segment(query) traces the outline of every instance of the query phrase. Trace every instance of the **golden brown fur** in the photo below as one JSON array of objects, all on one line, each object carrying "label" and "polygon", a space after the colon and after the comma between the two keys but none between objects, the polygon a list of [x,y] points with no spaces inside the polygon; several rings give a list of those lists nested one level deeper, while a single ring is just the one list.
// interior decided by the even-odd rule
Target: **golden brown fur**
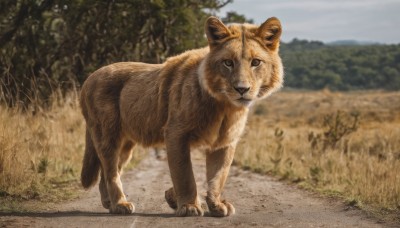
[{"label": "golden brown fur", "polygon": [[86,189],[95,184],[100,173],[101,178],[99,187],[103,206],[113,213],[131,213],[135,210],[133,204],[126,201],[120,178],[123,165],[131,158],[131,150],[135,143],[145,146],[166,145],[167,152],[173,187],[165,192],[166,200],[179,216],[203,215],[198,198],[190,157],[190,148],[204,148],[206,152],[207,182],[209,186],[206,199],[210,211],[213,216],[226,216],[234,213],[235,209],[229,202],[220,199],[221,192],[225,183],[233,157],[236,145],[245,126],[249,107],[254,101],[264,98],[282,86],[283,74],[281,61],[278,54],[281,26],[278,19],[270,18],[260,26],[235,24],[227,27],[215,17],[211,17],[206,21],[205,29],[210,47],[188,51],[180,55],[170,58],[163,64],[150,64],[131,62],[116,63],[102,68],[90,75],[83,86],[81,94],[81,106],[87,125],[86,147],[82,171],[82,184]]}]

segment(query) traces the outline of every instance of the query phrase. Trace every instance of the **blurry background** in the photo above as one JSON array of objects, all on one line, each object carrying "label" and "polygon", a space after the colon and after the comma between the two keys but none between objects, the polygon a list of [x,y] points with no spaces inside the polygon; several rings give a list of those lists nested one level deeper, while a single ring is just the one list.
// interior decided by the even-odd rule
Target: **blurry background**
[{"label": "blurry background", "polygon": [[[84,146],[85,125],[81,114],[78,100],[80,87],[89,74],[100,67],[110,63],[122,61],[141,61],[151,63],[161,63],[169,56],[191,49],[207,45],[203,28],[206,17],[217,14],[225,23],[238,22],[263,23],[268,17],[275,16],[281,20],[284,29],[280,52],[285,68],[285,89],[254,106],[244,135],[238,147],[234,162],[237,166],[263,174],[268,174],[311,190],[343,200],[351,207],[359,207],[381,217],[400,221],[400,28],[400,2],[395,0],[351,0],[347,1],[309,0],[297,1],[251,0],[115,0],[111,1],[73,0],[69,1],[51,0],[1,0],[0,5],[0,210],[20,210],[25,207],[24,201],[50,202],[73,198],[80,193],[79,177]],[[137,147],[130,166],[135,165],[147,152]]]}]

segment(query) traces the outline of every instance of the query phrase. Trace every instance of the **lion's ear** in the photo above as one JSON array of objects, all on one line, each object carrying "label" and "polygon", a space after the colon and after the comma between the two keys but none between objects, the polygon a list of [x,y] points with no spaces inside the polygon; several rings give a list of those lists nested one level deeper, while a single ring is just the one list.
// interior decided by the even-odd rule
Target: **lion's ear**
[{"label": "lion's ear", "polygon": [[260,37],[264,42],[265,44],[270,50],[275,51],[279,46],[280,38],[282,31],[282,29],[280,21],[276,17],[272,17],[268,19],[257,29],[256,35]]},{"label": "lion's ear", "polygon": [[217,18],[212,16],[207,19],[207,20],[205,24],[205,30],[207,37],[208,41],[210,45],[217,44],[226,38],[230,36],[230,32],[229,29]]}]

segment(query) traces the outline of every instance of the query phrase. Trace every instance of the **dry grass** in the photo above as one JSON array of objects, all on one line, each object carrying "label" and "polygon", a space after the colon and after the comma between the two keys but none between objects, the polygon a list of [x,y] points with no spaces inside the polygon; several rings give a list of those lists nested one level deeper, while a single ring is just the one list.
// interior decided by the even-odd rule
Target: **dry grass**
[{"label": "dry grass", "polygon": [[77,186],[77,180],[79,175],[80,167],[84,146],[84,123],[78,105],[76,92],[67,98],[69,99],[57,99],[55,95],[51,106],[46,110],[39,109],[37,106],[29,111],[22,111],[18,108],[8,108],[0,105],[0,191],[2,196],[10,196],[14,198],[29,199],[56,199],[60,197],[66,197],[67,192],[63,190]]},{"label": "dry grass", "polygon": [[[22,112],[20,108],[10,108],[0,105],[0,210],[19,210],[24,208],[20,206],[21,202],[33,199],[43,202],[56,201],[73,197],[79,194],[80,185],[79,181],[82,158],[83,158],[85,125],[79,106],[78,92],[70,94],[66,99],[61,99],[55,94],[49,108],[45,110],[35,105]],[[133,156],[133,164],[143,156],[143,151],[139,149]]]},{"label": "dry grass", "polygon": [[77,94],[73,93],[66,99],[59,99],[54,95],[51,106],[45,110],[33,105],[23,112],[20,108],[8,108],[0,105],[0,210],[19,210],[24,209],[23,202],[34,199],[42,202],[56,201],[73,197],[79,193],[79,175],[84,146],[84,124],[77,99]]},{"label": "dry grass", "polygon": [[[281,92],[254,107],[246,132],[238,148],[235,161],[240,166],[262,173],[269,173],[290,181],[299,183],[305,187],[316,189],[331,194],[345,197],[351,204],[380,211],[390,211],[398,214],[400,207],[400,92],[367,92],[333,93],[327,90],[319,92]],[[328,120],[331,124],[335,122],[338,110],[340,114],[338,121],[342,124],[341,128],[352,129],[355,115],[359,116],[356,127],[338,140],[335,146],[330,144],[328,138],[340,131],[330,130],[324,123],[330,114],[334,118]]]}]

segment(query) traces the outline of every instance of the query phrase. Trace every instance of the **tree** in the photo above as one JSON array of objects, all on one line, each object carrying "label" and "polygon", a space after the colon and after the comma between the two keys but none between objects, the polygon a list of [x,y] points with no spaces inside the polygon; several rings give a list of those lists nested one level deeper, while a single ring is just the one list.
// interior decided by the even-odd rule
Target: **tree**
[{"label": "tree", "polygon": [[204,37],[203,24],[212,11],[216,11],[233,0],[208,0],[204,1],[196,0],[139,0],[89,1],[73,0],[69,1],[55,0],[6,0],[0,2],[0,47],[1,51],[0,64],[0,101],[12,106],[19,102],[27,104],[33,101],[39,101],[46,100],[55,89],[59,88],[63,91],[67,91],[73,85],[82,83],[90,72],[106,64],[121,61],[142,61],[152,63],[158,63],[164,61],[167,56],[173,55],[185,50],[205,45],[206,41]]},{"label": "tree", "polygon": [[225,24],[234,23],[253,23],[255,22],[251,19],[246,18],[245,16],[234,11],[231,11],[227,12],[226,16],[221,19]]}]

